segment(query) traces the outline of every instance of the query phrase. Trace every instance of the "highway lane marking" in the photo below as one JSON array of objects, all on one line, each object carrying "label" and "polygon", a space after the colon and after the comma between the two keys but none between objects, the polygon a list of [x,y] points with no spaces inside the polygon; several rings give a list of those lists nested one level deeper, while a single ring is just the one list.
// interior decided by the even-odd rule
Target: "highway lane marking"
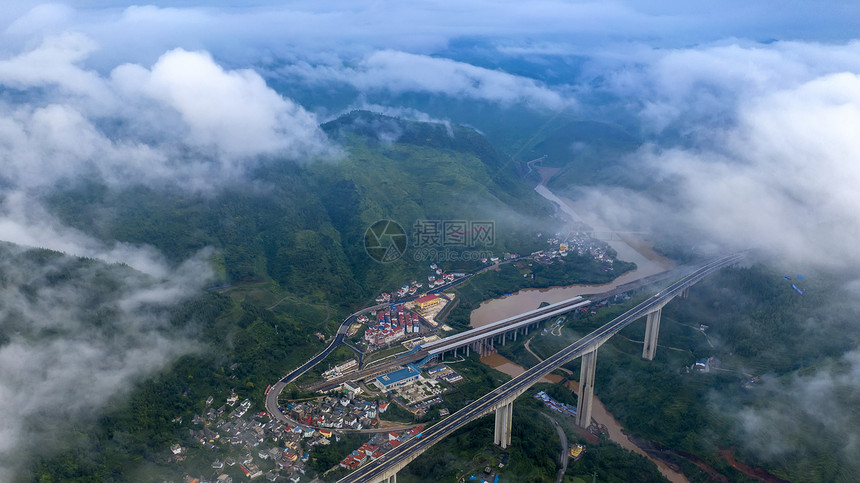
[{"label": "highway lane marking", "polygon": [[344,477],[341,481],[357,481],[353,478],[374,478],[389,470],[389,466],[394,465],[410,457],[417,458],[420,454],[411,451],[431,446],[455,430],[450,427],[456,424],[460,425],[470,422],[476,414],[492,411],[491,406],[502,401],[525,386],[524,390],[528,389],[534,382],[545,374],[541,374],[548,366],[552,366],[549,372],[559,366],[569,362],[584,354],[587,348],[609,333],[613,335],[634,321],[651,312],[654,307],[667,299],[671,300],[687,285],[696,282],[705,276],[732,263],[740,261],[742,257],[735,255],[714,261],[686,275],[663,291],[658,299],[650,298],[619,317],[589,334],[513,379],[493,390],[440,423],[428,429],[426,437],[420,440],[414,439],[380,458],[378,463],[372,463]]}]

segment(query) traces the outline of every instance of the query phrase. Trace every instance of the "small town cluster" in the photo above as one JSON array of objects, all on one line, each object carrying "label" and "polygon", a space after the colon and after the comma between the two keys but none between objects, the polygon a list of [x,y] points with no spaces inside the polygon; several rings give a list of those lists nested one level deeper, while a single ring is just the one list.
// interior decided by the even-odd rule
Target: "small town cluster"
[{"label": "small town cluster", "polygon": [[[206,401],[206,414],[195,415],[192,421],[194,427],[190,431],[191,439],[216,456],[211,462],[212,474],[208,477],[204,476],[196,477],[188,475],[183,480],[187,483],[195,483],[205,481],[225,483],[232,483],[233,479],[227,472],[228,468],[238,467],[247,478],[252,479],[263,477],[269,481],[282,481],[299,482],[309,471],[306,465],[309,455],[304,448],[330,444],[331,432],[281,424],[264,412],[253,414],[248,412],[252,403],[246,399],[237,405],[238,397],[233,393],[224,405],[218,408],[211,407],[215,397],[210,396]],[[186,449],[177,443],[170,447],[168,462],[180,463],[185,460]]]},{"label": "small town cluster", "polygon": [[448,366],[441,364],[428,368],[425,376],[421,369],[413,364],[407,364],[406,367],[376,377],[373,384],[381,390],[392,394],[395,401],[401,403],[405,409],[421,417],[428,407],[441,401],[440,395],[448,390],[450,385],[463,380],[461,376]]},{"label": "small town cluster", "polygon": [[399,432],[394,431],[390,432],[377,433],[372,436],[369,441],[363,444],[344,458],[339,464],[340,467],[353,470],[359,467],[363,464],[380,458],[387,452],[395,448],[401,444],[414,438],[420,438],[423,430],[425,426],[419,425],[408,430]]},{"label": "small town cluster", "polygon": [[[369,323],[363,338],[370,346],[388,345],[411,334],[416,334],[420,332],[419,316],[415,313],[406,310],[402,304],[378,311],[372,311],[370,314],[371,320],[364,314],[357,320],[361,323]],[[432,297],[438,298],[433,294]]]},{"label": "small town cluster", "polygon": [[[309,400],[288,402],[281,409],[284,415],[301,424],[327,428],[359,430],[378,427],[378,417],[387,410],[390,404],[396,404],[419,417],[423,416],[430,407],[442,402],[441,395],[453,388],[454,384],[463,380],[462,376],[445,364],[438,364],[423,370],[414,364],[408,364],[404,367],[375,377],[372,382],[366,385],[349,381],[343,382],[325,396]],[[391,403],[383,399],[375,400],[374,396],[382,393],[391,398]],[[355,360],[351,359],[340,365],[339,368],[355,366]],[[338,375],[340,369],[336,366],[327,374]],[[440,413],[447,414],[447,410],[441,408]]]},{"label": "small town cluster", "polygon": [[[566,416],[573,418],[576,416],[576,407],[557,401],[543,391],[539,391],[534,397],[544,402],[547,407]],[[578,444],[571,444],[569,450],[569,456],[575,461],[581,457],[585,451],[585,446]],[[589,430],[592,434],[604,430],[598,425],[591,425],[598,427],[594,428],[590,427]]]},{"label": "small town cluster", "polygon": [[[379,423],[377,418],[388,409],[389,402],[382,400],[364,400],[356,398],[356,392],[344,393],[341,398],[334,395],[308,401],[296,402],[290,402],[284,405],[283,412],[286,416],[309,428],[314,426],[325,428],[358,430],[377,427]],[[356,389],[360,394],[360,388]]]},{"label": "small town cluster", "polygon": [[576,407],[563,403],[557,401],[543,391],[539,391],[534,397],[544,402],[546,406],[553,410],[571,417],[576,417]]},{"label": "small town cluster", "polygon": [[575,230],[564,234],[557,232],[546,240],[550,248],[534,252],[530,254],[530,258],[540,263],[551,263],[551,260],[558,257],[567,257],[569,253],[574,253],[579,256],[589,256],[595,260],[606,264],[605,271],[611,271],[614,260],[609,251],[609,245],[592,237],[590,232]]},{"label": "small town cluster", "polygon": [[[446,272],[436,264],[434,263],[429,265],[431,273],[427,278],[428,282],[428,291],[435,289],[441,289],[446,285],[466,276],[466,274],[461,272]],[[424,284],[415,280],[412,280],[395,291],[393,295],[386,292],[381,293],[376,299],[376,302],[382,304],[396,301],[411,297],[413,297],[423,288]]]},{"label": "small town cluster", "polygon": [[[392,403],[385,400],[364,400],[357,397],[362,392],[358,390],[339,394],[333,393],[310,401],[290,402],[282,408],[285,415],[296,420],[296,424],[281,424],[264,412],[249,414],[251,403],[248,399],[238,403],[238,397],[234,394],[229,397],[226,404],[218,408],[211,407],[214,399],[211,395],[206,401],[207,413],[194,416],[191,440],[213,453],[212,474],[208,476],[186,476],[184,482],[189,483],[213,482],[233,483],[227,469],[237,467],[247,479],[263,478],[269,481],[310,481],[314,473],[306,466],[315,446],[326,446],[339,437],[333,430],[347,429],[358,430],[377,427],[379,423],[378,416],[386,411]],[[339,466],[352,469],[378,458],[401,443],[420,436],[424,426],[371,433],[369,440],[342,460]],[[187,449],[178,443],[170,447],[168,462],[177,463],[185,461]],[[397,387],[404,389],[417,381],[417,377],[399,382]],[[452,374],[443,366],[437,366],[433,374]]]},{"label": "small town cluster", "polygon": [[[464,378],[445,363],[422,368],[422,363],[409,363],[400,368],[377,376],[362,383],[344,381],[326,394],[310,399],[283,402],[279,409],[289,424],[277,422],[264,412],[249,414],[251,403],[247,400],[240,403],[233,393],[220,408],[212,408],[213,397],[207,398],[205,414],[193,417],[192,439],[212,454],[212,474],[207,478],[185,477],[188,483],[206,481],[231,483],[233,477],[242,474],[249,479],[264,478],[270,481],[309,481],[316,476],[307,465],[314,447],[330,445],[343,432],[368,433],[369,439],[343,459],[338,466],[351,470],[382,457],[386,452],[411,439],[421,437],[422,426],[406,427],[382,420],[381,415],[395,405],[421,418],[434,406],[443,418],[451,413],[443,405],[443,395]],[[441,321],[455,301],[454,294],[441,292],[468,277],[466,273],[448,272],[431,263],[425,292],[423,283],[411,280],[392,293],[382,293],[376,300],[379,305],[357,316],[347,330],[347,337],[364,347],[363,352],[355,348],[360,357],[346,360],[321,373],[324,380],[330,381],[364,368],[367,354],[402,343],[406,354],[419,345],[438,340],[440,330],[453,330]],[[563,237],[559,232],[546,240],[551,247],[521,259],[517,254],[505,253],[503,260],[498,257],[485,258],[480,261],[487,266],[511,261],[515,264],[552,263],[552,259],[573,253],[605,261],[610,270],[612,261],[606,245],[591,238],[587,232],[572,231]],[[538,397],[554,410],[569,415],[575,414],[575,409],[555,401],[543,392]],[[171,447],[169,462],[180,463],[186,458],[186,449],[177,444]],[[498,478],[494,470],[483,475],[491,480]],[[228,470],[237,466],[241,472]],[[563,318],[555,324],[560,327]]]}]

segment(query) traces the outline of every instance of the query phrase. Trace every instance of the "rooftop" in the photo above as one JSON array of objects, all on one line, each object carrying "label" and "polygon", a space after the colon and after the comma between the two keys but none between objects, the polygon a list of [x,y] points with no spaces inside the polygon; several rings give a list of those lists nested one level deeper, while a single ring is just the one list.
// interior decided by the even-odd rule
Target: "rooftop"
[{"label": "rooftop", "polygon": [[419,304],[429,302],[438,298],[438,296],[434,294],[429,294],[415,299],[415,302]]},{"label": "rooftop", "polygon": [[408,364],[407,367],[382,375],[376,378],[380,383],[386,386],[418,375],[421,372],[412,364]]}]

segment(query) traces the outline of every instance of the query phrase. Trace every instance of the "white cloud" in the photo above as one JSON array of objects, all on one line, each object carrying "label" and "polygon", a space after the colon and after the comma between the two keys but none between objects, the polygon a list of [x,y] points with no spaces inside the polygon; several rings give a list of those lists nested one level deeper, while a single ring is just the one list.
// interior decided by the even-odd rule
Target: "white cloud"
[{"label": "white cloud", "polygon": [[627,52],[598,52],[588,70],[588,76],[599,76],[606,79],[600,89],[619,96],[640,108],[639,113],[646,134],[659,133],[671,126],[685,133],[701,134],[699,141],[712,136],[713,128],[735,120],[734,116],[743,104],[778,90],[791,89],[826,75],[844,72],[860,72],[860,41],[832,45],[787,41],[765,45],[729,38],[717,43],[696,48],[672,49],[655,49],[642,45]]},{"label": "white cloud", "polygon": [[[830,361],[813,373],[797,374],[782,378],[764,377],[755,391],[760,393],[759,397],[773,399],[775,404],[741,407],[736,414],[725,415],[737,419],[741,437],[746,451],[756,455],[761,460],[796,470],[799,465],[814,479],[823,476],[815,470],[807,469],[818,456],[809,452],[810,448],[834,450],[838,465],[823,474],[855,474],[857,466],[856,454],[858,439],[855,429],[859,421],[853,403],[858,395],[856,389],[860,379],[860,351],[848,351],[837,363]],[[712,394],[714,410],[725,411],[725,401],[716,394]],[[817,438],[826,438],[824,443]]]},{"label": "white cloud", "polygon": [[169,308],[188,299],[211,279],[211,272],[205,264],[193,259],[155,280],[117,267],[77,266],[68,258],[32,263],[27,258],[13,255],[23,249],[3,247],[0,251],[5,282],[0,287],[0,327],[5,339],[0,346],[0,479],[11,481],[35,452],[47,457],[57,445],[57,429],[87,428],[107,403],[123,397],[140,381],[184,355],[201,349],[182,329],[171,325]]},{"label": "white cloud", "polygon": [[22,245],[50,249],[76,256],[99,259],[108,263],[123,263],[143,272],[158,278],[168,277],[172,270],[162,255],[150,246],[140,246],[117,242],[105,242],[94,239],[79,231],[65,226],[44,210],[37,201],[22,190],[6,194],[0,206],[0,240]]},{"label": "white cloud", "polygon": [[647,146],[628,161],[644,174],[651,173],[660,188],[654,190],[661,202],[650,196],[617,189],[609,192],[602,188],[588,190],[588,205],[619,226],[648,222],[659,231],[676,233],[692,230],[687,239],[691,243],[707,242],[722,249],[756,248],[793,263],[833,268],[860,265],[860,252],[855,241],[860,233],[860,193],[856,188],[860,183],[860,137],[856,136],[860,121],[860,74],[841,73],[821,76],[793,87],[748,97],[738,108],[729,127],[709,131],[710,139],[695,148]]},{"label": "white cloud", "polygon": [[0,60],[0,83],[14,88],[25,89],[34,87],[59,86],[71,93],[85,96],[91,99],[97,99],[105,89],[103,81],[94,72],[81,69],[78,65],[97,49],[97,45],[90,39],[78,34],[64,34],[46,38],[39,48],[28,51],[6,60]]},{"label": "white cloud", "polygon": [[123,64],[106,77],[80,66],[95,47],[88,39],[73,34],[48,39],[38,47],[0,62],[0,84],[27,93],[23,101],[0,104],[0,158],[5,162],[0,177],[18,187],[48,186],[60,179],[95,173],[114,185],[144,182],[171,183],[191,189],[205,189],[240,176],[262,156],[275,156],[303,161],[337,154],[317,125],[316,118],[294,102],[277,94],[252,70],[223,70],[207,53],[176,50],[165,53],[150,69],[134,64]]},{"label": "white cloud", "polygon": [[535,80],[444,58],[440,58],[399,51],[384,50],[374,52],[365,57],[354,67],[343,64],[312,65],[302,62],[279,69],[281,73],[298,77],[313,84],[323,81],[336,81],[352,85],[363,92],[386,91],[392,93],[417,92],[494,102],[506,105],[522,103],[541,108],[560,109],[572,102],[560,93],[543,85]]},{"label": "white cloud", "polygon": [[315,117],[290,100],[282,97],[266,85],[264,80],[253,70],[224,71],[207,53],[190,52],[179,49],[164,54],[149,71],[137,65],[123,65],[113,70],[112,79],[119,84],[123,94],[133,96],[145,94],[179,114],[188,130],[185,142],[203,148],[215,148],[224,158],[237,158],[267,154],[306,158],[324,153],[326,149],[326,139],[318,127]]},{"label": "white cloud", "polygon": [[610,44],[634,40],[664,47],[695,45],[732,37],[754,39],[806,39],[828,41],[854,36],[859,7],[851,2],[792,3],[789,9],[779,0],[752,2],[729,0],[712,5],[694,5],[678,1],[640,2],[617,0],[611,2],[550,0],[532,2],[472,0],[453,2],[424,1],[398,2],[295,1],[288,4],[271,0],[249,2],[185,1],[178,8],[173,1],[155,0],[143,6],[132,1],[105,2],[82,0],[66,0],[63,5],[34,5],[27,0],[9,0],[0,14],[0,29],[9,44],[31,36],[71,29],[81,32],[112,48],[99,53],[100,58],[149,64],[164,51],[179,47],[189,50],[208,50],[235,61],[298,50],[306,54],[323,51],[358,52],[391,49],[424,54],[439,51],[458,39],[496,39],[509,47],[536,42],[566,43],[593,51]]}]

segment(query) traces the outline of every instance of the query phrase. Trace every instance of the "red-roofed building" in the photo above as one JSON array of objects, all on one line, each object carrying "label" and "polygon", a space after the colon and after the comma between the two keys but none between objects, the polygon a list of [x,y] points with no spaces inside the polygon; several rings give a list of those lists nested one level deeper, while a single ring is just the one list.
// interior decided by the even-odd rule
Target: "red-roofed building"
[{"label": "red-roofed building", "polygon": [[430,294],[417,298],[414,302],[422,309],[433,305],[440,302],[440,300],[438,296],[434,294]]}]

